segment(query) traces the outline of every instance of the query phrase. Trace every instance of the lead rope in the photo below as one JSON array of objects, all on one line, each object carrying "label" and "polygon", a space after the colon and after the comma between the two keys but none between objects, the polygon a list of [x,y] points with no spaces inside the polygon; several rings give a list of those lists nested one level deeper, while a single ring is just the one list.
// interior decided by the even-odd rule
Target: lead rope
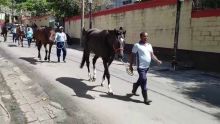
[{"label": "lead rope", "polygon": [[133,76],[134,74],[130,69],[128,65],[121,59],[120,60],[125,67],[126,71],[128,75]]}]

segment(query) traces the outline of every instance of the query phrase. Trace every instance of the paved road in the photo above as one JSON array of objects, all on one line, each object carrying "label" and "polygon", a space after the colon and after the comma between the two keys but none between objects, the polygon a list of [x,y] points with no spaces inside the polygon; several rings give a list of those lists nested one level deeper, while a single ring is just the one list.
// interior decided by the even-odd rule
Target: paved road
[{"label": "paved road", "polygon": [[[52,51],[51,62],[39,61],[37,58],[37,49],[33,43],[30,49],[28,48],[26,43],[23,48],[11,42],[10,37],[7,43],[0,42],[0,52],[1,56],[13,63],[28,77],[34,82],[36,82],[48,96],[50,100],[60,104],[65,109],[65,118],[61,123],[100,123],[111,124],[109,123],[144,124],[148,123],[151,124],[184,124],[188,123],[199,124],[220,124],[220,98],[218,97],[220,94],[220,79],[218,75],[194,70],[183,70],[175,72],[171,70],[166,63],[160,67],[153,66],[148,75],[149,96],[153,101],[152,105],[148,106],[142,103],[142,96],[127,97],[126,94],[131,92],[132,84],[138,77],[136,72],[132,77],[126,74],[124,66],[120,62],[114,61],[110,68],[112,87],[114,91],[114,95],[107,95],[107,84],[104,88],[100,86],[103,69],[101,58],[97,61],[97,78],[96,82],[89,82],[86,66],[80,70],[79,65],[81,61],[82,51],[74,49],[68,49],[67,63],[56,63],[57,60],[54,47]],[[42,49],[42,56],[44,56],[44,49]],[[141,94],[140,88],[137,93]]]}]

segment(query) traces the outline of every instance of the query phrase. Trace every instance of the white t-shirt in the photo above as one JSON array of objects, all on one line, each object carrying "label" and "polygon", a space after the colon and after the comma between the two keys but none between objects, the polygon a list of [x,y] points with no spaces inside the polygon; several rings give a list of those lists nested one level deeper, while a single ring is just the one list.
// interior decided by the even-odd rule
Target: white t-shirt
[{"label": "white t-shirt", "polygon": [[149,68],[151,60],[151,52],[153,52],[153,49],[150,43],[140,44],[141,43],[136,43],[132,49],[132,53],[134,53],[138,56],[136,56],[137,68]]},{"label": "white t-shirt", "polygon": [[57,32],[55,37],[55,41],[58,42],[66,42],[67,38],[65,33],[63,32]]}]

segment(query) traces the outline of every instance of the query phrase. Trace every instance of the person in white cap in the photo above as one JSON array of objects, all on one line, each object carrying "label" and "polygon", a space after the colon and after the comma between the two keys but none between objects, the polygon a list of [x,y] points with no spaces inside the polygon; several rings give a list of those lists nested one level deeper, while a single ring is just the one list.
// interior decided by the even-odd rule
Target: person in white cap
[{"label": "person in white cap", "polygon": [[67,62],[65,61],[67,50],[66,52],[66,48],[65,44],[67,43],[65,43],[67,39],[65,32],[64,34],[64,29],[61,25],[59,28],[59,32],[56,33],[55,40],[57,47],[57,52],[58,62],[60,62],[61,51],[62,49],[63,55],[63,62]]}]

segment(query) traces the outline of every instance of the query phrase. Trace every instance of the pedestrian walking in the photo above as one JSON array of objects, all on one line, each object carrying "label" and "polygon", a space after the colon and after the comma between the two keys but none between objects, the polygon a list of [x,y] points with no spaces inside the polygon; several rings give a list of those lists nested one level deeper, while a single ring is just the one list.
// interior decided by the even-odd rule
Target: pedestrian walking
[{"label": "pedestrian walking", "polygon": [[32,40],[33,36],[33,32],[29,26],[27,29],[26,36],[28,43],[28,47],[30,47]]},{"label": "pedestrian walking", "polygon": [[135,43],[132,49],[132,52],[130,62],[130,66],[129,68],[132,73],[133,71],[133,67],[132,67],[135,54],[136,56],[136,61],[137,69],[139,76],[139,77],[136,83],[133,84],[132,95],[137,95],[136,92],[139,86],[141,86],[142,91],[142,95],[144,99],[144,103],[148,105],[152,102],[152,101],[148,99],[147,86],[147,72],[148,72],[151,61],[151,58],[159,64],[162,64],[162,60],[161,62],[154,54],[152,46],[148,41],[148,33],[144,32],[141,32],[140,35],[140,41],[137,43]]},{"label": "pedestrian walking", "polygon": [[64,30],[62,26],[59,27],[59,32],[57,32],[55,36],[55,40],[57,48],[57,52],[58,62],[60,62],[61,51],[62,49],[63,55],[63,62],[67,62],[65,60],[67,52],[66,49],[66,44],[67,38],[65,32],[64,34]]},{"label": "pedestrian walking", "polygon": [[16,43],[17,37],[16,32],[17,28],[16,30],[17,26],[14,24],[12,28],[12,33],[13,37],[12,35],[13,41],[13,43]]}]

